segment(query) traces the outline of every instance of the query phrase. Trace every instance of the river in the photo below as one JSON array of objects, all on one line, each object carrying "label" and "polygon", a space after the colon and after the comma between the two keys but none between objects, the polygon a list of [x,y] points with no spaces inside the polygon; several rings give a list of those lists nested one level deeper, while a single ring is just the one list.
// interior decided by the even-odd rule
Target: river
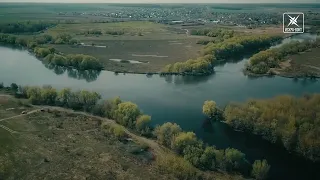
[{"label": "river", "polygon": [[[92,90],[100,93],[105,98],[111,98],[119,95],[123,100],[128,100],[137,103],[144,112],[152,116],[153,124],[161,124],[168,121],[177,123],[185,130],[193,131],[203,140],[220,148],[232,147],[240,150],[245,153],[247,157],[251,162],[255,159],[267,159],[271,166],[270,175],[270,179],[320,179],[320,165],[312,163],[289,153],[282,148],[271,144],[256,136],[234,131],[226,125],[220,122],[210,123],[202,114],[202,105],[205,100],[213,100],[217,102],[219,106],[223,106],[232,101],[244,101],[250,98],[269,98],[277,95],[286,94],[300,96],[306,93],[311,93],[320,92],[320,81],[312,80],[297,80],[280,77],[270,77],[250,78],[242,74],[242,69],[247,58],[237,62],[227,63],[220,65],[215,68],[215,74],[205,77],[192,77],[174,76],[160,77],[156,75],[149,77],[145,75],[129,74],[120,74],[116,75],[112,72],[103,71],[99,73],[94,71],[89,72],[67,71],[63,68],[51,67],[46,66],[40,61],[26,51],[22,50],[5,47],[0,47],[1,60],[0,58],[0,81],[7,85],[11,83],[16,83],[20,85],[51,85],[57,88],[69,87],[73,89],[83,89]],[[301,34],[282,41],[284,43],[294,40],[309,39],[314,39],[315,36],[308,34]]]}]

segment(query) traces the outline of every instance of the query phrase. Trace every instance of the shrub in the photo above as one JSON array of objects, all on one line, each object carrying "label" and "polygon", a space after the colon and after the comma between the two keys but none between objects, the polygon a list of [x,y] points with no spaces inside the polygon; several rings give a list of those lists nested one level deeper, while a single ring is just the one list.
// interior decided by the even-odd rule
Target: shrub
[{"label": "shrub", "polygon": [[119,139],[125,138],[127,135],[125,131],[125,128],[124,127],[114,123],[103,123],[102,126],[104,130],[105,128],[106,132],[106,133],[111,134],[113,135]]},{"label": "shrub", "polygon": [[139,116],[136,122],[136,128],[139,132],[143,133],[149,131],[150,128],[151,116],[147,115],[141,115],[143,116]]},{"label": "shrub", "polygon": [[160,171],[162,171],[165,173],[173,174],[176,178],[180,179],[189,180],[193,180],[197,179],[197,172],[196,168],[192,166],[189,162],[182,158],[172,154],[165,154],[161,156],[160,156],[156,159],[156,163]]},{"label": "shrub", "polygon": [[175,137],[173,139],[171,146],[171,148],[177,152],[178,154],[182,154],[183,150],[188,146],[196,146],[200,144],[200,142],[198,141],[196,136],[195,133],[191,132],[181,132]]},{"label": "shrub", "polygon": [[267,178],[267,175],[270,169],[270,164],[269,166],[267,162],[264,158],[264,160],[260,161],[262,160],[256,160],[253,164],[252,169],[252,173],[251,173],[254,178],[258,180],[263,180]]},{"label": "shrub", "polygon": [[154,132],[155,137],[156,136],[159,143],[168,147],[170,147],[171,143],[172,140],[174,136],[181,132],[182,130],[178,124],[174,123],[167,122],[160,126],[157,126]]}]

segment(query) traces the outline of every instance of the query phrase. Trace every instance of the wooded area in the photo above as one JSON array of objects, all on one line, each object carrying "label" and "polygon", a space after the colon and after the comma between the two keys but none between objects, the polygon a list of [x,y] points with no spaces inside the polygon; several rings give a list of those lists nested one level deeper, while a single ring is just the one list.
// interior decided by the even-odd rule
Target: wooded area
[{"label": "wooded area", "polygon": [[266,100],[250,100],[245,103],[239,104],[234,103],[230,104],[225,108],[224,113],[226,123],[238,130],[246,131],[255,134],[259,135],[271,142],[275,143],[280,141],[287,150],[296,152],[305,157],[313,161],[320,161],[320,142],[319,138],[320,134],[320,113],[320,94],[314,94],[312,95],[306,95],[300,98],[296,98],[292,96],[285,95]]}]

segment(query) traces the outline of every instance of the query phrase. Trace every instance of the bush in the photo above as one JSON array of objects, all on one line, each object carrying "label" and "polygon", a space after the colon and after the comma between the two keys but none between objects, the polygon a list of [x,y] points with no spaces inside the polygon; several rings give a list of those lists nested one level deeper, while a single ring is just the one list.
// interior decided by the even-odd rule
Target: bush
[{"label": "bush", "polygon": [[252,175],[255,179],[260,180],[262,180],[267,179],[267,175],[270,169],[270,164],[269,166],[267,162],[264,158],[264,160],[260,161],[262,160],[257,160],[253,163],[252,168]]},{"label": "bush", "polygon": [[118,139],[122,139],[126,137],[127,135],[125,131],[125,128],[124,127],[114,123],[106,123],[102,124],[103,129],[107,130],[106,131],[106,133],[111,134],[118,138]]},{"label": "bush", "polygon": [[139,132],[144,133],[148,133],[150,130],[151,116],[147,115],[141,115],[143,116],[139,116],[136,122],[136,128]]},{"label": "bush", "polygon": [[216,111],[216,103],[213,101],[205,101],[203,107],[203,113],[210,118],[211,118],[215,115]]},{"label": "bush", "polygon": [[182,130],[178,124],[174,123],[167,122],[160,126],[157,126],[155,129],[154,134],[157,138],[158,142],[163,145],[169,147],[171,146],[172,139],[173,139],[175,135],[176,135],[183,131]]},{"label": "bush", "polygon": [[115,118],[118,123],[124,126],[132,128],[134,127],[136,120],[140,115],[141,113],[137,105],[131,102],[124,102],[119,104],[118,103],[118,107],[116,111],[115,112]]},{"label": "bush", "polygon": [[195,133],[191,132],[182,132],[180,133],[174,137],[172,141],[171,148],[177,152],[178,154],[182,154],[182,153],[187,146],[197,146],[202,143],[198,141],[196,136]]},{"label": "bush", "polygon": [[201,157],[203,153],[203,148],[199,146],[187,146],[183,151],[183,155],[184,159],[191,163],[194,166],[198,168],[201,168],[202,166]]},{"label": "bush", "polygon": [[13,92],[17,92],[18,90],[18,85],[16,83],[12,83],[10,86],[10,87]]},{"label": "bush", "polygon": [[176,178],[180,179],[189,180],[193,180],[197,179],[197,170],[187,161],[182,158],[175,155],[169,154],[165,154],[161,156],[160,156],[156,159],[156,163],[160,171],[162,171],[165,173],[173,174]]}]

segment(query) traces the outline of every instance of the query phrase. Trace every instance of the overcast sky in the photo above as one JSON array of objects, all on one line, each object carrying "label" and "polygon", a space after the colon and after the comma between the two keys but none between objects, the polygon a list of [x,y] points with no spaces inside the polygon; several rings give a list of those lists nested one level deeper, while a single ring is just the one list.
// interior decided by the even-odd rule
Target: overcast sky
[{"label": "overcast sky", "polygon": [[320,3],[320,0],[0,0],[0,2],[39,2],[43,3],[46,2],[50,3],[54,2],[63,3],[262,3],[260,2],[269,3],[294,3]]}]

